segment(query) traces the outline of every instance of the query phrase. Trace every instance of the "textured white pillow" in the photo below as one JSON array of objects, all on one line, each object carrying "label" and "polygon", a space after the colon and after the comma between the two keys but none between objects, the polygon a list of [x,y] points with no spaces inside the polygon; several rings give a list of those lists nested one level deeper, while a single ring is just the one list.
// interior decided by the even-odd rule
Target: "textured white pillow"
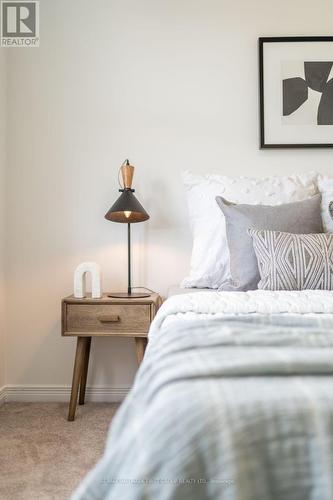
[{"label": "textured white pillow", "polygon": [[320,192],[322,196],[321,207],[321,211],[323,226],[325,232],[333,232],[333,221],[330,215],[329,210],[329,205],[333,200],[333,179],[326,176],[318,175],[318,187]]},{"label": "textured white pillow", "polygon": [[225,281],[229,279],[229,255],[226,236],[225,220],[215,200],[216,196],[221,196],[235,203],[276,205],[304,200],[318,193],[317,180],[318,174],[313,172],[306,174],[283,177],[268,177],[262,178],[238,177],[233,178],[214,174],[201,175],[185,171],[182,176],[186,191],[193,242],[190,275],[182,281],[181,286],[187,288],[195,287],[202,288],[217,288]]}]

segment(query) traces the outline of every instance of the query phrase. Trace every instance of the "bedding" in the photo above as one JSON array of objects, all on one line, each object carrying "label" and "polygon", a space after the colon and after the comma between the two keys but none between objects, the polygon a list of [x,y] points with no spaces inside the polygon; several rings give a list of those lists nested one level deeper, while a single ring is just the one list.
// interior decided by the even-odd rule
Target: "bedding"
[{"label": "bedding", "polygon": [[306,289],[333,290],[333,234],[329,233],[313,234],[292,234],[284,232],[249,229],[249,234],[253,240],[253,246],[257,259],[261,278],[258,284],[258,289],[269,290],[302,290]]},{"label": "bedding", "polygon": [[333,312],[333,293],[329,291],[318,290],[286,291],[255,290],[244,292],[220,292],[213,290],[208,294],[204,292],[196,293],[189,293],[171,297],[164,303],[152,324],[150,332],[157,328],[158,330],[171,323],[182,321],[194,320],[198,321],[215,318],[223,318],[227,315],[236,316],[249,315],[255,317],[263,315],[285,315],[292,316],[303,315],[310,316],[320,314],[320,317],[329,317]]},{"label": "bedding", "polygon": [[332,500],[333,482],[333,320],[333,293],[323,291],[287,292],[266,292],[259,290],[250,292],[203,292],[171,297],[162,306],[152,324],[146,355],[137,375],[133,388],[118,412],[111,427],[104,456],[74,493],[73,499],[180,500],[277,500]]},{"label": "bedding", "polygon": [[333,200],[333,178],[329,178],[325,176],[318,176],[318,187],[322,197],[321,210],[322,214],[322,218],[325,232],[333,232],[333,221],[332,216],[329,209],[330,205]]},{"label": "bedding", "polygon": [[201,289],[203,288],[194,288],[190,289],[186,288],[183,288],[179,286],[172,286],[168,288],[167,296],[168,298],[173,296],[175,295],[179,295],[191,293],[206,292],[212,292],[213,290],[214,289],[207,288]]},{"label": "bedding", "polygon": [[220,285],[219,290],[225,290],[244,291],[258,288],[260,277],[257,259],[253,246],[252,238],[248,233],[248,228],[282,231],[290,233],[320,233],[323,229],[321,215],[321,195],[317,194],[313,197],[303,201],[276,206],[239,204],[231,203],[222,197],[215,198],[225,218],[227,239],[230,257],[230,278]]},{"label": "bedding", "polygon": [[263,178],[239,177],[230,177],[219,175],[201,175],[186,171],[182,174],[188,206],[190,226],[193,238],[193,243],[190,267],[190,275],[183,280],[181,286],[187,288],[195,287],[216,289],[230,277],[229,268],[229,255],[226,237],[225,221],[215,201],[216,196],[222,196],[236,203],[276,205],[304,200],[313,196],[318,193],[317,174],[313,172],[307,174],[284,177],[267,177]]}]

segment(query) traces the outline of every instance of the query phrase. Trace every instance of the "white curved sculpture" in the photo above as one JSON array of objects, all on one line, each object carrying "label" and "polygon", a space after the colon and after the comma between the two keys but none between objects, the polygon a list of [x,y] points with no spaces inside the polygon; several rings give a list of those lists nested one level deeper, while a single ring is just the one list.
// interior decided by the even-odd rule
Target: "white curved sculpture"
[{"label": "white curved sculpture", "polygon": [[100,267],[97,263],[93,262],[82,262],[76,269],[74,275],[74,294],[75,298],[82,298],[86,297],[86,277],[87,273],[91,273],[92,288],[91,292],[92,294],[92,298],[101,298],[101,278]]}]

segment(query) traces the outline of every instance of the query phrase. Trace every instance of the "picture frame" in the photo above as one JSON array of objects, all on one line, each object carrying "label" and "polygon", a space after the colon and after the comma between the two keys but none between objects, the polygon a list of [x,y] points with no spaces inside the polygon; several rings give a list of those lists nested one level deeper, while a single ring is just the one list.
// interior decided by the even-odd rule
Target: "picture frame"
[{"label": "picture frame", "polygon": [[333,36],[309,37],[259,37],[259,83],[260,125],[260,148],[326,148],[333,147]]}]

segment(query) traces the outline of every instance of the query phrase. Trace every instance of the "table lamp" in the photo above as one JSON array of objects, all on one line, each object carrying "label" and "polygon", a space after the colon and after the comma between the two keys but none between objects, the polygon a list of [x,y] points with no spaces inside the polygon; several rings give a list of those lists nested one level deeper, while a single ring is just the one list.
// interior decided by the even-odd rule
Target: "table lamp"
[{"label": "table lamp", "polygon": [[127,224],[128,246],[128,284],[127,293],[110,294],[109,297],[120,298],[140,298],[149,297],[151,293],[133,293],[131,283],[131,224],[145,221],[149,219],[149,216],[137,199],[134,194],[135,190],[132,188],[132,184],[134,172],[134,166],[130,165],[129,160],[125,160],[120,169],[122,176],[123,184],[123,188],[118,190],[122,193],[106,214],[105,217],[109,221]]}]

